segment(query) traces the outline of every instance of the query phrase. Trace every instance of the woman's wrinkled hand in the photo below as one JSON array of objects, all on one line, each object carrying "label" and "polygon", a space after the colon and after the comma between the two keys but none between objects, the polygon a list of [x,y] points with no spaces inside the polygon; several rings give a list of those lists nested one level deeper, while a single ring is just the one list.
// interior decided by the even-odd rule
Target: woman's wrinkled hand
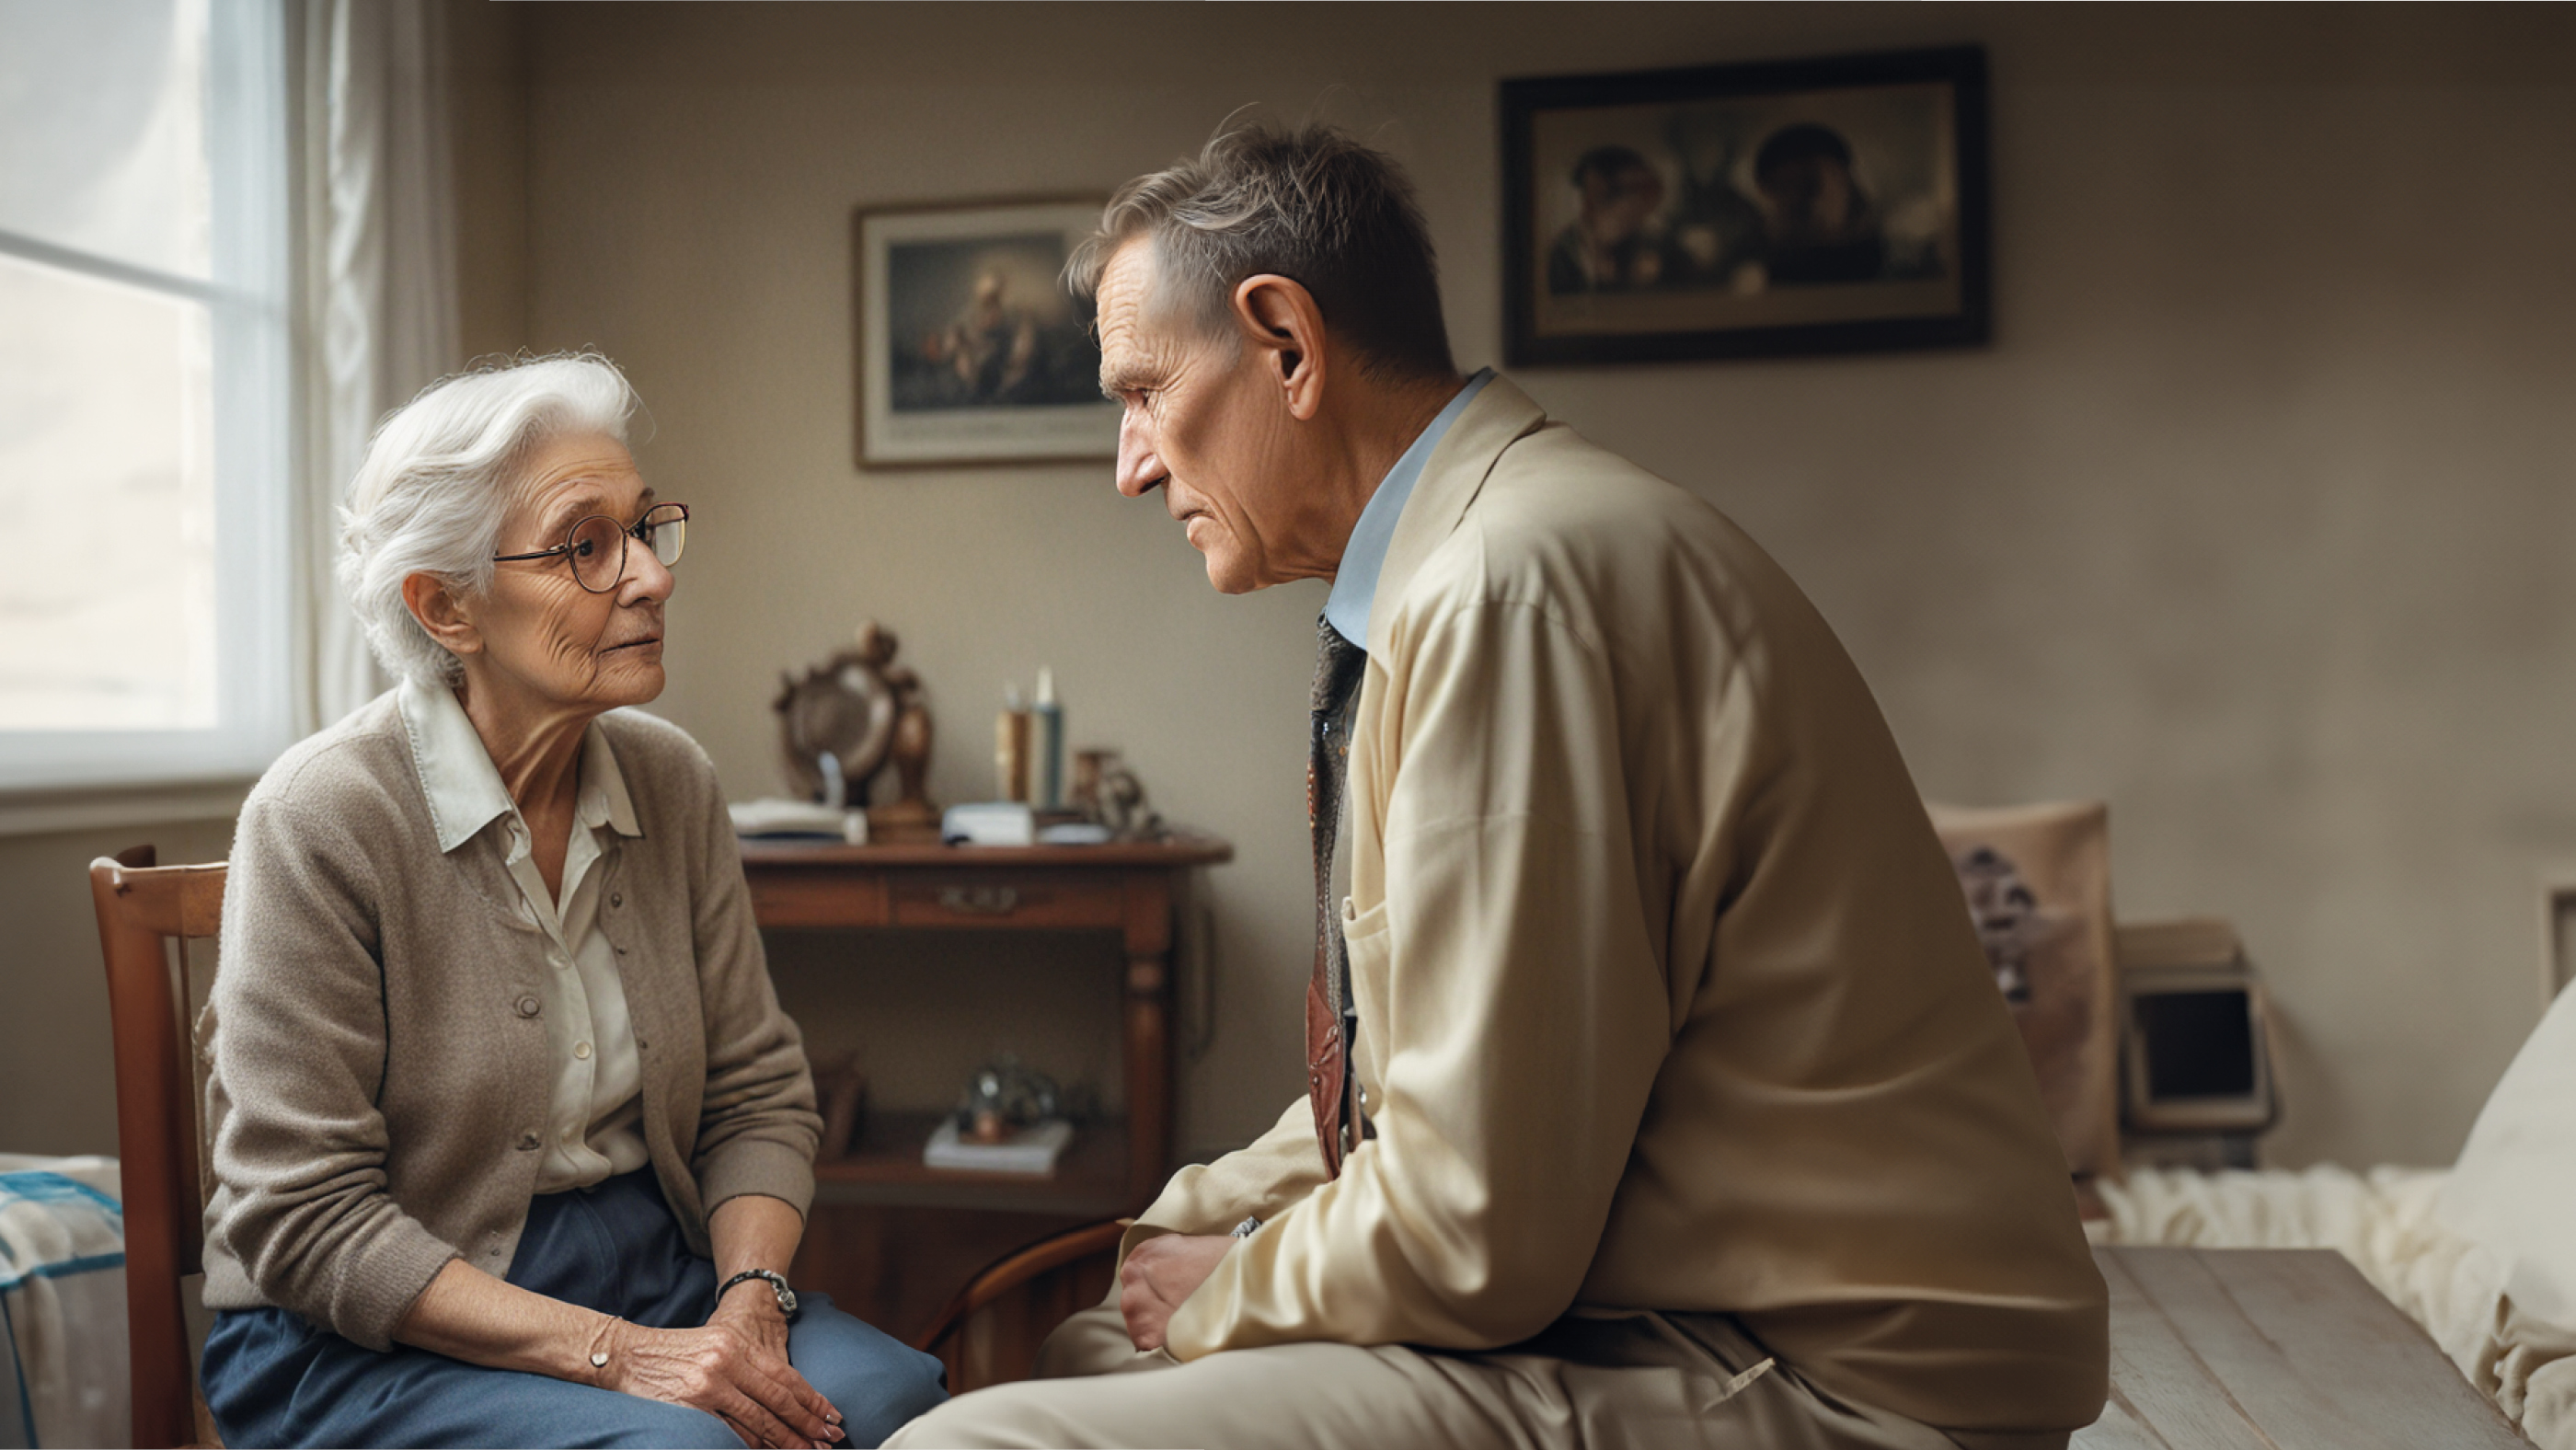
[{"label": "woman's wrinkled hand", "polygon": [[708,1324],[728,1323],[784,1361],[788,1356],[789,1324],[765,1285],[755,1282],[744,1286],[720,1302],[716,1310],[709,1318]]},{"label": "woman's wrinkled hand", "polygon": [[693,1329],[654,1329],[611,1320],[595,1347],[608,1353],[608,1364],[599,1371],[601,1387],[701,1410],[723,1419],[748,1446],[795,1450],[835,1450],[845,1440],[837,1410],[787,1361],[787,1325],[773,1303],[751,1304],[758,1296],[741,1294],[742,1306],[723,1305],[704,1327]]}]

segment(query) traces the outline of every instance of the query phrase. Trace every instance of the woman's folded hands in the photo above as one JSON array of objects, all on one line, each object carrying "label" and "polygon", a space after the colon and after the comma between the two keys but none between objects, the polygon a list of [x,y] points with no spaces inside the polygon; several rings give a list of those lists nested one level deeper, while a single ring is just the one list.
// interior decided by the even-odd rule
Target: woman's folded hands
[{"label": "woman's folded hands", "polygon": [[394,1337],[401,1342],[479,1364],[534,1372],[703,1410],[722,1419],[750,1447],[836,1447],[843,1443],[839,1412],[787,1361],[788,1324],[768,1293],[735,1293],[703,1325],[692,1329],[652,1329],[526,1290],[474,1269],[460,1259],[449,1262],[407,1312]]},{"label": "woman's folded hands", "polygon": [[607,1356],[595,1382],[604,1388],[699,1409],[723,1419],[748,1446],[798,1450],[836,1450],[844,1438],[838,1411],[789,1363],[787,1321],[766,1294],[737,1294],[725,1301],[702,1328],[654,1329],[619,1320],[603,1321],[591,1354]]}]

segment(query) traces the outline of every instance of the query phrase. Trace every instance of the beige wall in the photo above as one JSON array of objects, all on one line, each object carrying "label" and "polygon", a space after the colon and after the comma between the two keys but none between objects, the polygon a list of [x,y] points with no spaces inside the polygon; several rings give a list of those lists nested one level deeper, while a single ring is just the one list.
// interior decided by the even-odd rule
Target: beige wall
[{"label": "beige wall", "polygon": [[[1299,734],[1317,585],[1221,600],[1157,505],[1119,501],[1100,466],[863,474],[852,462],[851,209],[899,202],[1100,190],[1171,157],[1246,101],[1298,115],[1323,97],[1413,166],[1444,258],[1449,316],[1463,364],[1498,360],[1496,78],[1978,39],[1992,51],[1998,341],[1971,353],[1526,372],[1521,380],[1560,416],[1719,503],[1768,543],[1815,595],[1875,684],[1927,792],[1964,802],[2107,796],[2122,913],[2233,915],[2275,984],[2287,1032],[2285,1159],[2444,1161],[2536,1012],[2534,870],[2576,852],[2576,353],[2575,25],[2564,11],[1667,6],[547,7],[529,18],[530,343],[599,346],[629,367],[655,415],[646,468],[702,520],[673,613],[669,714],[704,740],[735,793],[774,790],[769,702],[780,669],[821,656],[870,614],[899,631],[942,713],[935,792],[952,800],[988,790],[987,723],[1003,683],[1056,667],[1079,741],[1124,745],[1168,812],[1232,837],[1241,857],[1214,877],[1219,1018],[1212,1050],[1184,1076],[1183,1141],[1214,1144],[1255,1131],[1297,1090],[1295,1008],[1308,954]],[[903,1028],[866,993],[833,1030],[890,1042]]]},{"label": "beige wall", "polygon": [[144,842],[158,846],[164,863],[221,860],[228,850],[232,822],[225,816],[216,819],[138,820],[131,824],[0,837],[0,1032],[0,1152],[49,1154],[116,1153],[117,1140],[108,1006],[96,924],[85,871],[92,860]]},{"label": "beige wall", "polygon": [[447,0],[444,11],[460,282],[460,359],[515,351],[527,342],[529,310],[529,224],[526,8],[477,0]]}]

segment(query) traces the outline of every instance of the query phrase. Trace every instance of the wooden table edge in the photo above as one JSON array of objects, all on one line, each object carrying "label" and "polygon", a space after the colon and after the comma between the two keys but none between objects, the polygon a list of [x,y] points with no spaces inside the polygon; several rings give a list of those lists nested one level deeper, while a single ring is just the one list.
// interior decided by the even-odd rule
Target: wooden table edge
[{"label": "wooden table edge", "polygon": [[1090,846],[1045,845],[1025,846],[950,846],[927,843],[901,843],[854,845],[827,842],[744,839],[739,843],[745,869],[809,866],[855,866],[888,868],[1069,867],[1116,868],[1176,868],[1227,863],[1234,856],[1230,842],[1211,836],[1184,835],[1153,842],[1115,842]]}]

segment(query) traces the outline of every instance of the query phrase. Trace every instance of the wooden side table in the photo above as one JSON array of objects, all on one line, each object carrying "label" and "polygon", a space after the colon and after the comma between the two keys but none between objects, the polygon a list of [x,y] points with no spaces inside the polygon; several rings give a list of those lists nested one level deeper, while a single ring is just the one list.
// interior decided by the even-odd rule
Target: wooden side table
[{"label": "wooden side table", "polygon": [[742,850],[756,919],[762,928],[884,928],[942,930],[1116,931],[1123,941],[1125,1133],[1095,1131],[1081,1135],[1050,1178],[936,1170],[921,1163],[921,1149],[937,1116],[871,1114],[870,1130],[854,1155],[817,1164],[818,1182],[865,1187],[887,1202],[940,1202],[1061,1212],[1129,1211],[1144,1206],[1161,1187],[1173,1152],[1171,1024],[1175,892],[1184,871],[1231,860],[1232,845],[1214,837],[1183,835],[1160,841],[1081,847],[950,847],[927,844],[864,845],[745,841]]}]

